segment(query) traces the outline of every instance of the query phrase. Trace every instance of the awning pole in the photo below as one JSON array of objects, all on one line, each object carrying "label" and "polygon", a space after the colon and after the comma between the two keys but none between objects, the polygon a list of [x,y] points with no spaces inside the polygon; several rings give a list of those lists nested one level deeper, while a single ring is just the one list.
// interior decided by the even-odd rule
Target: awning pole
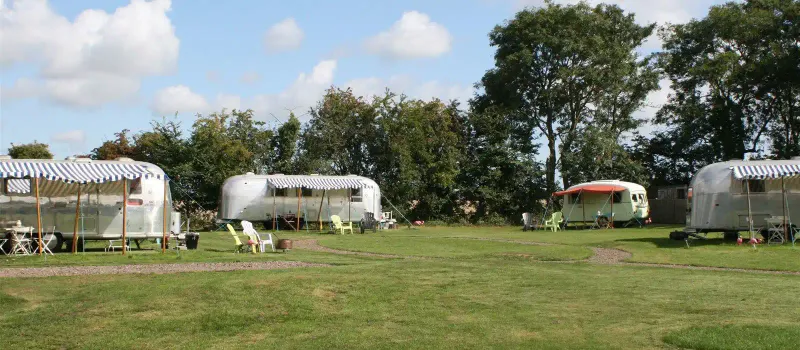
[{"label": "awning pole", "polygon": [[789,232],[790,228],[787,225],[787,211],[786,204],[787,206],[786,197],[786,191],[785,186],[784,177],[781,177],[782,200],[783,217],[783,221],[784,235],[785,235],[784,239],[786,242],[789,238]]},{"label": "awning pole", "polygon": [[321,196],[319,210],[318,214],[319,230],[322,231],[322,222],[321,218],[322,212],[322,208],[326,191],[327,190],[323,189],[322,198]]},{"label": "awning pole", "polygon": [[746,179],[745,182],[747,200],[748,208],[748,218],[750,235],[750,239],[754,238],[753,237],[753,227],[752,218],[751,205],[750,196],[749,183],[749,179]]},{"label": "awning pole", "polygon": [[277,229],[277,215],[276,196],[276,189],[277,188],[273,187],[273,231],[276,231]]},{"label": "awning pole", "polygon": [[80,184],[78,184],[77,202],[76,204],[75,219],[73,231],[72,248],[72,253],[75,254],[77,253],[78,229],[78,225],[80,213],[81,199],[81,191]]},{"label": "awning pole", "polygon": [[302,187],[298,187],[297,191],[298,201],[297,210],[295,231],[299,233],[300,217],[301,204],[302,192]]},{"label": "awning pole", "polygon": [[[128,188],[127,178],[123,178],[123,195],[122,228],[122,255],[126,255],[126,250],[127,246],[126,242],[127,234],[127,196]],[[187,229],[188,232],[188,226]]]},{"label": "awning pole", "polygon": [[352,194],[352,189],[348,188],[348,222],[352,222],[351,216],[351,212]]},{"label": "awning pole", "polygon": [[42,228],[41,211],[40,202],[39,183],[39,179],[37,176],[35,179],[35,188],[37,216],[38,239],[39,255],[42,255]]},{"label": "awning pole", "polygon": [[586,223],[585,208],[586,204],[582,197],[582,188],[579,194],[579,198],[581,202],[582,208],[582,229],[585,229]]},{"label": "awning pole", "polygon": [[168,214],[167,207],[168,185],[168,180],[165,174],[164,180],[163,201],[163,216],[162,239],[162,253],[166,253],[167,235],[167,230]]}]

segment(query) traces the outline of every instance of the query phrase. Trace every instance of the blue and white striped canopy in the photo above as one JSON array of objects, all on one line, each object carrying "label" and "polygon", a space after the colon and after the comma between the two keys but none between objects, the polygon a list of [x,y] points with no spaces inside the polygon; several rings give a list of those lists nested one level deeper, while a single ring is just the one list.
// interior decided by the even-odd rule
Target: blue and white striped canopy
[{"label": "blue and white striped canopy", "polygon": [[277,175],[275,176],[268,176],[267,180],[270,185],[276,188],[304,188],[328,190],[351,188],[359,188],[372,187],[372,185],[356,177],[332,176],[315,176],[293,175]]},{"label": "blue and white striped canopy", "polygon": [[793,164],[756,165],[740,165],[731,167],[735,178],[748,180],[753,179],[767,179],[790,178],[800,177],[800,162]]},{"label": "blue and white striped canopy", "polygon": [[151,173],[145,165],[137,164],[111,163],[86,163],[39,161],[0,161],[0,179],[6,179],[6,193],[27,194],[32,193],[31,188],[32,183],[31,178],[40,178],[40,193],[46,196],[59,196],[72,194],[77,191],[76,184],[88,184],[88,186],[82,186],[81,189],[86,191],[100,188],[100,184],[112,183],[126,179],[133,180],[139,178],[149,178],[153,177],[161,179],[163,175]]}]

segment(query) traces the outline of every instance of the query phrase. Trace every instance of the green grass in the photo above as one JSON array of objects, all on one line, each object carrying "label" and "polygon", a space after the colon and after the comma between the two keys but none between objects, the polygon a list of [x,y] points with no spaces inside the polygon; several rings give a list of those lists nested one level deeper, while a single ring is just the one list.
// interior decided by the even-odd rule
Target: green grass
[{"label": "green grass", "polygon": [[[287,253],[232,254],[232,239],[224,232],[202,233],[198,250],[163,254],[156,250],[132,251],[128,258],[115,253],[58,254],[54,257],[0,258],[0,267],[119,264],[206,261],[293,260],[330,263],[336,266],[263,271],[205,272],[153,275],[106,275],[67,277],[0,279],[0,347],[33,349],[180,348],[230,349],[251,348],[309,349],[314,348],[381,349],[757,349],[795,349],[800,341],[797,298],[800,276],[586,264],[541,263],[534,260],[573,260],[588,257],[591,247],[618,247],[634,253],[631,260],[666,263],[695,263],[700,265],[800,270],[800,252],[788,246],[761,246],[756,250],[715,240],[693,242],[691,248],[666,238],[670,228],[551,232],[523,232],[518,228],[428,228],[342,236],[282,232],[280,238],[313,238],[330,248],[420,257],[426,259],[403,259],[341,255],[295,249]],[[547,242],[556,246],[525,245],[469,238]]]},{"label": "green grass", "polygon": [[525,245],[512,243],[448,238],[424,237],[397,237],[389,235],[368,235],[363,236],[326,237],[320,240],[320,244],[331,248],[347,250],[409,256],[440,257],[481,257],[493,255],[524,255],[540,260],[579,260],[591,257],[592,251],[586,247],[570,246],[547,246]]},{"label": "green grass", "polygon": [[[90,349],[123,348],[155,349],[166,348],[270,348],[293,349],[326,348],[372,349],[512,349],[516,348],[573,349],[634,349],[665,348],[674,343],[703,344],[703,333],[686,333],[685,328],[735,322],[743,328],[751,324],[779,324],[796,334],[797,301],[789,298],[751,298],[740,291],[769,291],[775,295],[793,295],[800,281],[798,277],[634,267],[599,266],[584,264],[539,264],[524,260],[489,259],[483,260],[434,259],[430,260],[389,260],[329,268],[135,276],[93,276],[3,280],[0,290],[1,300],[13,306],[0,312],[0,334],[7,348],[79,348]],[[41,338],[31,337],[43,324],[64,333]],[[761,347],[788,348],[783,340],[765,337]],[[686,336],[672,340],[675,331]]]}]

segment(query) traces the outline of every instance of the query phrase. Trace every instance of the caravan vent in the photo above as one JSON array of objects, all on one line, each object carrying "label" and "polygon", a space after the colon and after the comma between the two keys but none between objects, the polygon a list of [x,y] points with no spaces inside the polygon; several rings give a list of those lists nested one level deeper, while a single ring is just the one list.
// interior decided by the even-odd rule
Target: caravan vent
[{"label": "caravan vent", "polygon": [[88,163],[92,162],[92,159],[88,158],[76,158],[71,161],[77,162]]},{"label": "caravan vent", "polygon": [[131,162],[134,160],[128,157],[118,157],[120,158],[116,158],[115,161],[126,162]]},{"label": "caravan vent", "polygon": [[74,156],[69,156],[64,159],[67,161],[73,161],[77,158]]},{"label": "caravan vent", "polygon": [[319,174],[317,173],[314,173],[310,174],[310,176],[319,176]]},{"label": "caravan vent", "polygon": [[244,175],[246,175],[250,176],[255,175],[254,172],[248,172]]},{"label": "caravan vent", "polygon": [[9,155],[0,155],[0,160],[12,160],[13,158]]}]

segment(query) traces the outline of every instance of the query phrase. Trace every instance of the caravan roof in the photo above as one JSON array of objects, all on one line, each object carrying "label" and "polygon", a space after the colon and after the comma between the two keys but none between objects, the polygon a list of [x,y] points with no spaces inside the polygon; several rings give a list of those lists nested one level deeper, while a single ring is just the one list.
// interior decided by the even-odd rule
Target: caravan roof
[{"label": "caravan roof", "polygon": [[617,180],[597,180],[595,181],[583,183],[572,186],[563,191],[555,192],[553,196],[562,196],[580,192],[593,193],[603,193],[622,192],[626,190],[631,191],[638,191],[645,192],[644,187],[639,184]]}]

